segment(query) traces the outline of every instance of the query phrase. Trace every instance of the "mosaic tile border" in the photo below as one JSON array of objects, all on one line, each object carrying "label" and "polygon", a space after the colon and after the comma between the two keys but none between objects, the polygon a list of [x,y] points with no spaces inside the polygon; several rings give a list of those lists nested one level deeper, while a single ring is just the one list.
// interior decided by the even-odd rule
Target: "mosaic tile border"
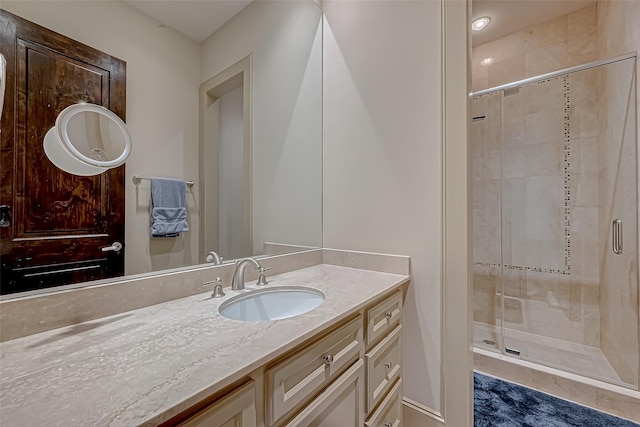
[{"label": "mosaic tile border", "polygon": [[514,270],[534,272],[554,274],[570,275],[571,274],[565,271],[567,270],[547,269],[532,267],[514,265],[490,263],[482,262],[473,262],[473,267],[495,267],[499,268],[501,267],[510,270]]},{"label": "mosaic tile border", "polygon": [[564,167],[563,171],[564,185],[564,217],[565,251],[565,272],[562,274],[571,274],[571,242],[570,238],[571,230],[571,195],[570,166],[570,88],[569,75],[563,76],[564,100]]}]

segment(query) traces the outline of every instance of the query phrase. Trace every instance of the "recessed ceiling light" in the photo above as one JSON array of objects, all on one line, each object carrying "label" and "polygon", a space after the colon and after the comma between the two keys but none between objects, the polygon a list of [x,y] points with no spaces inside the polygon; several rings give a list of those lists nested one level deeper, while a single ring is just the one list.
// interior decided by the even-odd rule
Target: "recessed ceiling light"
[{"label": "recessed ceiling light", "polygon": [[481,17],[476,19],[472,22],[472,26],[471,26],[473,31],[480,31],[487,27],[490,22],[491,22],[491,18],[486,16],[485,17]]},{"label": "recessed ceiling light", "polygon": [[494,60],[493,58],[486,58],[480,61],[480,65],[484,66],[488,66],[492,64],[493,64]]}]

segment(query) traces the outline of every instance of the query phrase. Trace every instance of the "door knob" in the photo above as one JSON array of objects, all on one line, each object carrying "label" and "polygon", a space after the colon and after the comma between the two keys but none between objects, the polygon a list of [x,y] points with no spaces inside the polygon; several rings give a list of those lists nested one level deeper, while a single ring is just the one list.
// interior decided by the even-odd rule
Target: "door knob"
[{"label": "door knob", "polygon": [[121,250],[123,246],[120,242],[116,241],[114,242],[113,242],[111,246],[102,247],[101,250],[104,252],[113,251],[117,252]]}]

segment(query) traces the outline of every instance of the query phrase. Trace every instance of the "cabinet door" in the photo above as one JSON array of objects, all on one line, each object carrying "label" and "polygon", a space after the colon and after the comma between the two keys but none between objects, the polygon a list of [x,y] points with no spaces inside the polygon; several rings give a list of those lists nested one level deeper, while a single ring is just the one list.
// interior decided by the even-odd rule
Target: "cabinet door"
[{"label": "cabinet door", "polygon": [[364,417],[364,388],[363,384],[364,362],[360,359],[310,403],[292,420],[285,425],[289,427],[359,427],[363,425]]},{"label": "cabinet door", "polygon": [[399,379],[378,408],[365,424],[366,427],[402,427],[402,379]]},{"label": "cabinet door", "polygon": [[253,381],[250,382],[236,390],[184,422],[179,426],[192,427],[198,426],[215,427],[256,427],[255,385]]},{"label": "cabinet door", "polygon": [[393,332],[387,336],[375,347],[370,351],[366,353],[367,377],[367,411],[370,412],[378,405],[398,378],[400,378],[402,370],[402,325],[398,325]]}]

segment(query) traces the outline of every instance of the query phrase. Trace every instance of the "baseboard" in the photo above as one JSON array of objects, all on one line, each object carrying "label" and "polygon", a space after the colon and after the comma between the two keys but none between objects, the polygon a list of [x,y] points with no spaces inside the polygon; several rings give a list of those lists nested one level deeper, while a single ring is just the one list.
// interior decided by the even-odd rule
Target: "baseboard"
[{"label": "baseboard", "polygon": [[408,427],[442,427],[445,425],[444,420],[441,414],[415,402],[407,398],[403,398],[403,426]]}]

